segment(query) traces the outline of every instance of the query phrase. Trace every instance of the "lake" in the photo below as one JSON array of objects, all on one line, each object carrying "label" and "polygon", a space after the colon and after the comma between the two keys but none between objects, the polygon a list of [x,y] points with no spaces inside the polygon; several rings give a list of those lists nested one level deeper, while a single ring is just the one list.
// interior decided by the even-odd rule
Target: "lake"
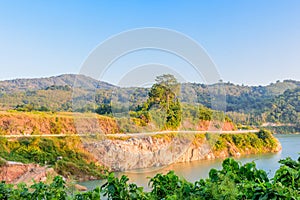
[{"label": "lake", "polygon": [[[148,187],[149,177],[154,177],[158,173],[166,173],[171,170],[175,170],[176,174],[182,177],[191,182],[195,182],[201,178],[207,178],[209,172],[211,168],[221,169],[221,166],[223,159],[218,159],[214,160],[205,160],[183,163],[178,163],[168,166],[161,168],[154,168],[141,170],[137,170],[125,172],[117,172],[116,175],[120,176],[124,174],[128,176],[131,182],[135,183],[139,186],[143,186],[147,191]],[[254,161],[259,169],[264,169],[271,178],[274,174],[280,165],[278,161],[289,156],[294,159],[296,159],[299,157],[300,147],[300,134],[288,135],[276,135],[282,146],[282,150],[278,153],[260,154],[244,156],[237,158],[236,159],[243,163]],[[102,185],[106,180],[97,180],[95,181],[81,182],[80,184],[85,186],[89,189],[93,189],[97,186]]]}]

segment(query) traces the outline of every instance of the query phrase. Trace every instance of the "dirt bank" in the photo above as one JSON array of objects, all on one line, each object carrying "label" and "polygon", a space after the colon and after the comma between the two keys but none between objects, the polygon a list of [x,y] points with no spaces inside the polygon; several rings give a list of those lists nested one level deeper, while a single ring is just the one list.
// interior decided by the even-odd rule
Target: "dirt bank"
[{"label": "dirt bank", "polygon": [[47,177],[53,177],[57,175],[53,169],[46,166],[41,166],[37,164],[23,164],[23,163],[7,161],[5,164],[0,167],[0,180],[9,183],[15,184],[22,183],[31,184],[35,181],[36,182],[43,181],[44,183],[47,179]]}]

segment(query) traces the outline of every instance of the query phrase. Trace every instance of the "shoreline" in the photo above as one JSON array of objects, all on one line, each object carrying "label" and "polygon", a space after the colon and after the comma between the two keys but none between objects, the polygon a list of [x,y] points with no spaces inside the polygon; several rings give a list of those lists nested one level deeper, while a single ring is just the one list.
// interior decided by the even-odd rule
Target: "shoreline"
[{"label": "shoreline", "polygon": [[[191,138],[172,134],[148,136],[143,138],[132,138],[120,139],[116,138],[108,140],[95,141],[83,144],[84,148],[93,153],[95,160],[104,166],[108,167],[110,171],[126,171],[134,169],[146,169],[150,167],[161,166],[167,165],[171,163],[179,163],[190,162],[200,160],[208,160],[221,159],[229,157],[238,157],[246,155],[277,152],[281,150],[281,145],[277,139],[271,135],[265,135],[259,136],[259,133],[250,133],[246,134],[223,134],[219,135],[213,134],[198,134]],[[9,163],[12,167],[12,174],[13,172],[14,164],[22,166],[21,174],[15,176],[15,179],[21,180],[22,173],[30,177],[30,171],[34,172],[34,168],[44,168],[44,172],[43,180],[47,177],[46,173],[48,169],[56,173],[53,169],[46,166],[41,166],[37,164],[28,164],[11,162]],[[94,180],[99,180],[91,176],[84,176],[77,181],[80,182]],[[256,142],[258,147],[251,147],[251,141]],[[8,175],[2,175],[2,177],[7,176]]]}]

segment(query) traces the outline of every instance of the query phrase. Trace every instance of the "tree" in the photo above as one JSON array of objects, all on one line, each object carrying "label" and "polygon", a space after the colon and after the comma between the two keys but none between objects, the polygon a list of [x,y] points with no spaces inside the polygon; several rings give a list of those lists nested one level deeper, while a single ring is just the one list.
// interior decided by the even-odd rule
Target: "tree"
[{"label": "tree", "polygon": [[110,104],[100,104],[99,107],[94,111],[98,114],[103,115],[108,115],[112,113],[112,108]]},{"label": "tree", "polygon": [[151,107],[151,104],[159,104],[165,108],[168,109],[170,106],[171,102],[174,102],[177,98],[179,94],[180,88],[180,84],[179,84],[174,76],[170,74],[163,74],[165,75],[158,76],[156,79],[156,83],[152,86],[150,91],[148,95],[149,95],[148,103],[149,101]]},{"label": "tree", "polygon": [[182,118],[181,105],[178,99],[176,99],[175,102],[171,102],[171,103],[168,109],[167,110],[166,124],[166,128],[177,128],[181,125],[180,124]]},{"label": "tree", "polygon": [[180,85],[174,76],[169,74],[163,74],[165,75],[158,76],[156,79],[156,83],[152,86],[148,95],[149,97],[147,102],[144,107],[149,111],[150,108],[156,105],[157,105],[167,113],[165,121],[165,128],[170,128],[174,129],[179,127],[180,126],[181,118],[182,118],[181,105],[178,98],[180,89]]}]

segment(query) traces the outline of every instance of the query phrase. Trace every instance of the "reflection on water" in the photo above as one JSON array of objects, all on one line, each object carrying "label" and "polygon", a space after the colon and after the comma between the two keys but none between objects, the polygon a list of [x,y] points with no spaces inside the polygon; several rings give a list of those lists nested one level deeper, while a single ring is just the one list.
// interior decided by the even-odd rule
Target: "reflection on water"
[{"label": "reflection on water", "polygon": [[[174,170],[178,176],[183,177],[189,181],[194,182],[202,178],[207,178],[209,172],[211,168],[221,169],[222,159],[217,159],[215,160],[205,160],[197,161],[186,163],[178,163],[162,168],[141,170],[137,170],[126,172],[119,172],[115,175],[120,176],[124,174],[128,176],[131,182],[135,183],[139,186],[143,186],[146,190],[148,187],[149,177],[154,177],[158,173],[166,173],[171,170]],[[277,153],[261,154],[244,156],[236,159],[243,163],[255,161],[257,168],[263,169],[268,172],[269,176],[273,176],[275,171],[279,168],[280,164],[279,165],[278,161],[283,158],[290,157],[296,160],[299,156],[300,148],[300,135],[276,135],[280,142],[282,146],[282,151]],[[79,183],[91,189],[97,186],[102,185],[105,181],[97,180],[99,181],[91,181]]]}]

